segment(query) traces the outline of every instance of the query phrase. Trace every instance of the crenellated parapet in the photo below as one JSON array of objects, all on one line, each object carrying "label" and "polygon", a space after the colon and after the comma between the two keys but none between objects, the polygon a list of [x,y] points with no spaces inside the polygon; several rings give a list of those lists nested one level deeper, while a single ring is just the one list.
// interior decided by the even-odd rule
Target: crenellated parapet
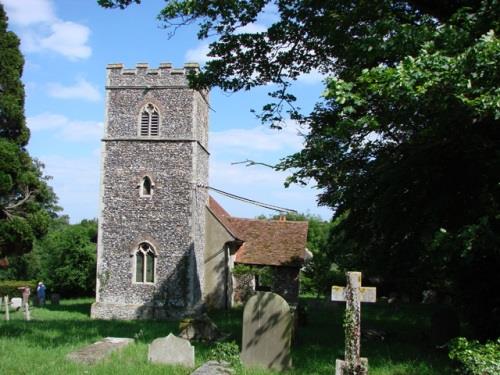
[{"label": "crenellated parapet", "polygon": [[200,71],[199,63],[185,63],[182,68],[174,68],[171,63],[161,63],[158,68],[150,68],[147,63],[138,63],[135,68],[125,68],[123,64],[119,63],[107,64],[107,88],[122,87],[126,86],[135,87],[160,87],[183,86],[188,86],[187,76],[191,73],[196,73]]}]

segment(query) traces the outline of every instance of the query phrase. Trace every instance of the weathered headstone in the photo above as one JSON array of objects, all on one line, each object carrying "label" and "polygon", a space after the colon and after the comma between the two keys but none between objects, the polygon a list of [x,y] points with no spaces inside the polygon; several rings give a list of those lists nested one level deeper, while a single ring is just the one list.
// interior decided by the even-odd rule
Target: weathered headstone
[{"label": "weathered headstone", "polygon": [[52,293],[51,296],[51,304],[54,305],[59,305],[60,301],[60,294],[56,293]]},{"label": "weathered headstone", "polygon": [[149,346],[148,358],[150,362],[174,365],[181,365],[187,367],[195,367],[195,357],[194,348],[188,340],[176,336],[171,333],[166,337],[155,339]]},{"label": "weathered headstone", "polygon": [[5,311],[5,315],[4,317],[6,321],[9,321],[10,319],[10,313],[9,302],[9,298],[8,296],[4,296],[4,303]]},{"label": "weathered headstone", "polygon": [[22,298],[16,297],[15,297],[11,299],[11,307],[16,310],[20,309],[22,306]]},{"label": "weathered headstone", "polygon": [[185,319],[180,322],[180,326],[181,332],[179,333],[179,337],[189,340],[208,342],[212,342],[218,340],[224,336],[213,321],[205,314],[198,317]]},{"label": "weathered headstone", "polygon": [[231,368],[229,363],[225,362],[220,362],[211,360],[205,363],[193,372],[192,371],[191,375],[229,375],[234,374],[235,371]]},{"label": "weathered headstone", "polygon": [[361,272],[347,272],[347,287],[332,286],[332,301],[346,301],[345,324],[345,360],[336,360],[336,375],[364,375],[368,374],[368,359],[360,357],[361,319],[361,302],[376,302],[376,288],[361,287]]},{"label": "weathered headstone", "polygon": [[93,364],[103,359],[109,355],[114,351],[121,349],[133,342],[134,340],[130,338],[123,338],[107,337],[102,340],[80,349],[67,355],[68,359],[74,362],[88,364]]},{"label": "weathered headstone", "polygon": [[290,350],[293,326],[292,317],[288,303],[280,296],[271,292],[258,292],[249,299],[244,308],[243,320],[242,351],[240,356],[243,364],[248,367],[260,367],[273,369],[281,371],[291,368],[292,362]]}]

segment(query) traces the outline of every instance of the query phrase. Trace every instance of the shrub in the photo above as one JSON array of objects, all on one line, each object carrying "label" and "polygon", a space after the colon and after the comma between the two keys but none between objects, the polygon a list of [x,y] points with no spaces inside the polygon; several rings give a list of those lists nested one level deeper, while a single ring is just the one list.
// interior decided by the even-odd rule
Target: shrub
[{"label": "shrub", "polygon": [[96,239],[97,225],[96,221],[88,221],[84,220],[80,224],[66,225],[51,231],[41,240],[35,244],[35,248],[31,255],[39,260],[39,269],[36,275],[43,280],[50,291],[59,293],[65,296],[76,296],[91,295],[95,289],[96,251]]},{"label": "shrub", "polygon": [[453,340],[450,344],[450,348],[449,357],[453,360],[459,362],[460,368],[458,372],[464,375],[493,375],[500,374],[500,338],[495,342],[490,341],[484,344],[482,344],[477,341],[467,341],[467,339],[461,337]]},{"label": "shrub", "polygon": [[30,287],[32,295],[36,292],[37,281],[20,281],[6,280],[4,281],[0,281],[0,296],[4,296],[8,295],[9,298],[16,297],[22,297],[22,290],[18,289],[18,288],[26,286]]},{"label": "shrub", "polygon": [[226,362],[230,363],[233,367],[237,367],[240,365],[239,348],[235,341],[229,342],[217,342],[214,347],[210,352],[210,358],[217,361],[222,362]]}]

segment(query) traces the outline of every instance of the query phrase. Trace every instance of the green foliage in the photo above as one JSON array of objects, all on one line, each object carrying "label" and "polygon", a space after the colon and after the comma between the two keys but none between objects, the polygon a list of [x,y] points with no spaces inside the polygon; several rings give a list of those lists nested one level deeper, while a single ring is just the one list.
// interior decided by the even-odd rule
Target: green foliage
[{"label": "green foliage", "polygon": [[0,3],[0,258],[27,252],[31,250],[34,239],[43,235],[46,231],[50,218],[59,209],[55,205],[57,198],[47,183],[47,178],[43,176],[42,171],[43,165],[30,157],[25,148],[29,138],[29,130],[26,126],[24,114],[24,88],[20,78],[22,73],[24,60],[19,50],[19,40],[15,34],[7,30],[7,19],[3,7]]},{"label": "green foliage", "polygon": [[36,291],[37,281],[32,281],[34,280],[29,281],[11,280],[0,281],[0,296],[9,296],[9,298],[16,297],[21,297],[23,292],[19,288],[27,286],[30,287],[32,295]]},{"label": "green foliage", "polygon": [[269,266],[255,266],[243,264],[236,264],[234,267],[232,272],[234,276],[239,277],[237,276],[251,275],[255,276],[259,278],[259,285],[271,286],[273,282],[273,267]]},{"label": "green foliage", "polygon": [[210,358],[217,361],[230,363],[234,367],[241,367],[241,364],[239,355],[240,351],[239,347],[235,341],[229,342],[216,342],[214,346],[210,351]]},{"label": "green foliage", "polygon": [[450,350],[449,355],[451,359],[459,362],[461,367],[457,372],[463,375],[494,375],[500,373],[500,338],[495,342],[491,341],[481,345],[478,341],[469,341],[462,337],[460,337],[452,341],[449,346]]},{"label": "green foliage", "polygon": [[0,98],[0,138],[8,139],[19,146],[25,146],[29,138],[29,130],[25,124],[24,111],[24,87],[20,79],[23,69],[24,59],[19,50],[20,41],[16,35],[12,32],[7,31],[7,18],[2,4],[0,6],[0,62]]},{"label": "green foliage", "polygon": [[44,238],[36,242],[33,252],[28,255],[31,265],[28,273],[43,281],[49,290],[67,296],[91,295],[95,289],[96,260],[97,224],[95,220],[84,220],[80,223],[73,225],[57,223]]},{"label": "green foliage", "polygon": [[[429,2],[413,0],[335,1],[267,0],[217,1],[175,0],[167,1],[158,18],[168,26],[198,23],[200,38],[219,36],[210,45],[211,60],[201,74],[190,77],[193,88],[219,87],[227,91],[247,90],[256,86],[273,83],[278,87],[261,115],[263,121],[279,128],[284,108],[288,107],[291,117],[309,126],[303,150],[283,160],[276,168],[294,171],[288,183],[303,183],[313,178],[321,190],[320,202],[333,208],[335,216],[326,257],[311,274],[326,275],[332,259],[343,269],[358,269],[381,280],[380,291],[405,293],[416,299],[423,289],[432,288],[453,298],[478,335],[497,337],[500,333],[500,302],[488,291],[500,289],[499,279],[494,276],[500,265],[500,186],[498,180],[500,165],[500,117],[499,60],[500,7],[498,0]],[[294,107],[291,84],[299,75],[313,70],[329,75],[324,97],[311,114],[305,116]],[[241,28],[254,22],[265,12],[273,13],[266,31],[254,33],[242,32]],[[100,0],[102,6],[124,8],[136,0]]]}]

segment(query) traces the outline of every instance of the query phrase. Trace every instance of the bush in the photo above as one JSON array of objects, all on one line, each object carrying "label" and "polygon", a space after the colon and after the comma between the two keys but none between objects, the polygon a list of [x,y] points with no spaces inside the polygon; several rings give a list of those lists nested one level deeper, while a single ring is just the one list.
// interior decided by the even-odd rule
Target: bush
[{"label": "bush", "polygon": [[458,372],[464,375],[495,375],[500,374],[500,338],[495,342],[490,341],[484,344],[481,344],[477,341],[467,341],[467,339],[461,337],[454,340],[450,343],[450,348],[449,357],[453,360],[459,362],[460,368]]},{"label": "bush", "polygon": [[226,362],[230,363],[233,367],[237,367],[240,365],[239,348],[235,341],[230,342],[217,342],[214,347],[210,352],[210,358],[217,361],[222,362]]},{"label": "bush", "polygon": [[20,281],[6,280],[4,281],[0,281],[0,296],[4,296],[8,295],[9,298],[16,297],[22,297],[22,290],[18,289],[18,288],[26,286],[30,287],[32,295],[36,292],[37,281]]},{"label": "bush", "polygon": [[49,291],[59,293],[64,296],[84,296],[93,294],[95,287],[96,253],[96,242],[97,225],[96,221],[84,221],[79,224],[65,225],[50,231],[42,240],[36,242],[35,247],[31,255],[35,259],[39,269],[35,273],[37,278],[43,279]]}]

